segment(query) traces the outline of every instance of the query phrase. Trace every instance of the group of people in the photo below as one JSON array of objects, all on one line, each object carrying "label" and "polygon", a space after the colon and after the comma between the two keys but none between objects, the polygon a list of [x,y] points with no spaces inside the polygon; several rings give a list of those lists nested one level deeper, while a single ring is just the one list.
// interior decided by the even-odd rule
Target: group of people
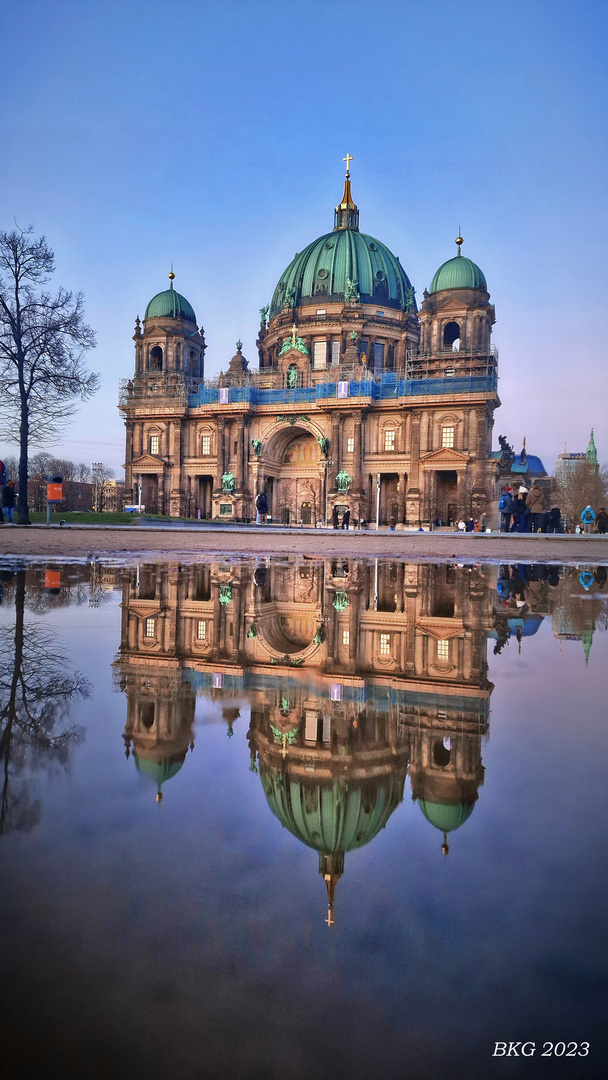
[{"label": "group of people", "polygon": [[[500,528],[502,532],[562,533],[564,531],[560,507],[555,505],[547,507],[547,498],[540,484],[536,482],[529,489],[522,485],[515,494],[510,485],[506,485],[501,494],[498,506],[500,514]],[[589,504],[581,513],[581,522],[575,531],[590,533],[595,523],[597,532],[605,534],[608,528],[608,514],[603,506],[597,516]]]},{"label": "group of people", "polygon": [[[347,530],[349,529],[350,521],[350,507],[347,505],[344,510],[341,524],[341,528]],[[337,506],[335,504],[332,510],[332,525],[334,529],[338,529],[340,526],[339,514]]]}]

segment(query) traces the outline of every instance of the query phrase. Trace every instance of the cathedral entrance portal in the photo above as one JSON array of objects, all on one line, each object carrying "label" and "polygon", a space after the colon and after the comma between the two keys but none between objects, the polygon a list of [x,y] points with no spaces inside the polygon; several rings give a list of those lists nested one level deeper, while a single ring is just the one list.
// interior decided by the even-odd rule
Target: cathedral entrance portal
[{"label": "cathedral entrance portal", "polygon": [[294,432],[292,428],[279,433],[273,474],[266,477],[265,486],[272,519],[285,524],[296,523],[315,525],[323,516],[324,510],[323,487],[319,466],[320,458],[320,447],[314,435],[304,430]]},{"label": "cathedral entrance portal", "polygon": [[443,470],[435,472],[435,495],[433,511],[433,523],[443,526],[453,525],[459,511],[457,500],[457,472],[453,470]]},{"label": "cathedral entrance portal", "polygon": [[159,499],[159,479],[157,474],[144,474],[142,477],[142,503],[148,513],[156,514],[160,512]]}]

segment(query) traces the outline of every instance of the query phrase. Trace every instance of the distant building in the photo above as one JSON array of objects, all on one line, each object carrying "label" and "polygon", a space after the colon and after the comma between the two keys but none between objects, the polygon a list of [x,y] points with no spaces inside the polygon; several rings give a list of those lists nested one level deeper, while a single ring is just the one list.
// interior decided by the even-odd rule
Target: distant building
[{"label": "distant building", "polygon": [[555,470],[555,480],[559,482],[582,463],[587,462],[592,468],[593,473],[598,471],[598,465],[597,450],[595,445],[593,428],[591,429],[590,438],[586,452],[572,453],[564,452],[558,455]]}]

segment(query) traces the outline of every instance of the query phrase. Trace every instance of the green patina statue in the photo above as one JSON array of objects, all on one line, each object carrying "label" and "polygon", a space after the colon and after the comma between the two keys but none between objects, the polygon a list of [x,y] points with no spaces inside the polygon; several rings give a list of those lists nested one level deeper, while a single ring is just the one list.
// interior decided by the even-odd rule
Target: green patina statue
[{"label": "green patina statue", "polygon": [[235,478],[232,472],[227,472],[222,475],[222,488],[223,492],[229,493],[234,491],[235,487]]},{"label": "green patina statue", "polygon": [[297,333],[297,325],[294,323],[291,330],[291,334],[288,338],[284,339],[283,344],[279,353],[279,357],[291,349],[295,349],[305,355],[309,355],[309,352],[302,338]]},{"label": "green patina statue", "polygon": [[325,458],[327,458],[329,453],[330,443],[329,439],[325,437],[318,437],[317,440],[320,447],[321,451]]},{"label": "green patina statue", "polygon": [[259,311],[261,318],[260,322],[260,326],[264,328],[266,327],[266,320],[269,309],[269,305],[264,305]]},{"label": "green patina statue", "polygon": [[295,366],[290,366],[287,373],[288,384],[289,388],[293,388],[297,387],[298,383],[299,375],[299,369]]},{"label": "green patina statue", "polygon": [[411,287],[406,288],[405,303],[405,310],[408,312],[415,312],[415,289]]},{"label": "green patina statue", "polygon": [[351,477],[345,470],[341,470],[336,477],[336,483],[338,491],[344,492],[348,491],[348,489],[351,483]]},{"label": "green patina statue", "polygon": [[360,297],[358,289],[358,283],[356,279],[346,278],[345,293],[345,301],[352,303],[360,303]]},{"label": "green patina statue", "polygon": [[261,452],[262,446],[262,441],[259,439],[252,439],[251,442],[255,456],[259,457]]},{"label": "green patina statue", "polygon": [[348,605],[348,599],[347,594],[343,591],[336,591],[334,600],[333,605],[336,611],[341,612],[345,610]]},{"label": "green patina statue", "polygon": [[232,589],[231,585],[220,585],[219,596],[219,600],[220,604],[225,605],[229,604],[232,600]]}]

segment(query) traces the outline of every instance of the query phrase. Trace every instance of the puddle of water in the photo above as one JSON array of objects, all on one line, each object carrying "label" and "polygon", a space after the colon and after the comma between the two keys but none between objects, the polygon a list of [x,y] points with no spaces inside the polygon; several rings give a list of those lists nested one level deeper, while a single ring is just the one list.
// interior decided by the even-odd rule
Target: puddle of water
[{"label": "puddle of water", "polygon": [[[543,1043],[591,1043],[590,1055],[545,1067],[571,1077],[602,1076],[605,1038],[606,743],[607,589],[605,567],[491,566],[318,559],[229,559],[183,563],[4,564],[0,574],[0,866],[0,975],[4,992],[3,1053],[10,1077],[54,1072],[65,1077],[370,1077],[484,1077],[541,1074]],[[496,1041],[531,1040],[537,1046],[534,1063],[491,1057]]]}]

